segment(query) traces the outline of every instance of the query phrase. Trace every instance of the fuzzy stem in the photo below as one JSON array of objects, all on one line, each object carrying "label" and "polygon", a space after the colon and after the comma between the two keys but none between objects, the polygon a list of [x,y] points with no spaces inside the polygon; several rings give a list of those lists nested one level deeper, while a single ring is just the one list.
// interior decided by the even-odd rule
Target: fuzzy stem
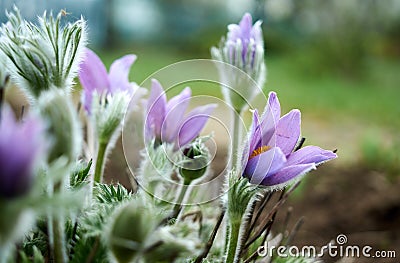
[{"label": "fuzzy stem", "polygon": [[101,142],[100,141],[99,146],[96,160],[94,178],[94,182],[99,183],[101,183],[103,178],[104,170],[105,152],[106,154],[107,143]]},{"label": "fuzzy stem", "polygon": [[228,263],[234,263],[238,262],[238,259],[234,256],[236,256],[237,247],[239,239],[239,234],[240,230],[241,222],[240,220],[232,220],[230,226],[230,235],[228,249],[225,262]]},{"label": "fuzzy stem", "polygon": [[173,209],[173,214],[172,218],[177,218],[181,210],[182,204],[181,205],[182,201],[183,201],[188,189],[191,182],[191,180],[185,179],[184,180],[182,187],[181,187],[179,196]]},{"label": "fuzzy stem", "polygon": [[62,263],[66,262],[66,252],[64,244],[65,242],[65,237],[63,229],[63,219],[62,221],[60,217],[53,217],[52,221],[53,227],[53,246],[54,258],[54,262],[58,263]]},{"label": "fuzzy stem", "polygon": [[[228,165],[228,170],[233,170],[231,169],[237,168],[238,160],[238,152],[241,139],[241,127],[240,122],[241,110],[236,110],[233,112],[231,128],[232,136],[232,144],[231,153],[232,151],[231,159]],[[224,253],[228,253],[229,249],[228,247],[230,243],[230,232],[231,234],[230,224],[226,224],[225,234],[226,232],[225,240],[225,244]]]},{"label": "fuzzy stem", "polygon": [[226,223],[225,226],[226,226],[225,229],[225,238],[224,242],[225,240],[224,247],[224,254],[227,254],[229,242],[230,234],[230,227],[229,223]]},{"label": "fuzzy stem", "polygon": [[241,115],[241,111],[237,110],[236,109],[233,113],[232,122],[233,120],[232,127],[232,139],[233,139],[231,152],[232,152],[231,160],[229,170],[232,170],[233,168],[237,168],[238,162],[238,153],[239,147],[241,140],[241,127],[240,123],[241,119],[240,117]]}]

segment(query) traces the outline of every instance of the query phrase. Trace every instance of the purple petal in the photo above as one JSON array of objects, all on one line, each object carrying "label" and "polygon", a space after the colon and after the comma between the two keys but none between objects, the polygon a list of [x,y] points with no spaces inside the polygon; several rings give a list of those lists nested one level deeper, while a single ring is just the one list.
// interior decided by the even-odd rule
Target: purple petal
[{"label": "purple petal", "polygon": [[261,134],[259,118],[258,111],[256,110],[254,110],[253,115],[252,124],[249,136],[249,141],[250,145],[249,148],[249,152],[252,153],[257,147],[261,139]]},{"label": "purple petal", "polygon": [[199,135],[200,131],[202,130],[210,116],[211,112],[218,106],[215,104],[209,104],[207,105],[201,106],[194,109],[189,113],[182,124],[179,133],[178,140],[176,147],[180,148],[190,142]]},{"label": "purple petal", "polygon": [[43,156],[47,145],[43,137],[45,127],[41,119],[31,116],[27,116],[23,122],[16,122],[14,115],[8,105],[3,105],[2,114],[0,121],[0,197],[12,198],[24,194],[29,190],[32,183],[34,174],[33,171],[37,163]]},{"label": "purple petal", "polygon": [[228,24],[228,28],[227,41],[229,42],[236,43],[237,38],[238,39],[241,39],[241,30],[239,26],[240,25],[234,24],[230,24],[229,26]]},{"label": "purple petal", "polygon": [[181,123],[184,118],[184,115],[188,106],[190,102],[191,92],[191,88],[187,87],[178,95],[170,99],[167,104],[166,109],[166,115],[164,123],[162,129],[162,141],[172,142],[176,141]]},{"label": "purple petal", "polygon": [[313,169],[316,169],[315,164],[311,163],[312,164],[304,164],[289,166],[282,169],[278,172],[277,173],[267,177],[265,177],[261,184],[265,186],[276,186],[280,184],[286,184],[291,180],[301,176]]},{"label": "purple petal", "polygon": [[300,136],[301,114],[299,110],[293,110],[286,114],[280,119],[276,129],[276,146],[278,146],[287,157],[293,150]]},{"label": "purple petal", "polygon": [[296,151],[289,156],[287,166],[302,164],[311,164],[309,163],[319,164],[335,158],[337,157],[337,155],[331,151],[326,150],[319,148],[321,147],[313,146],[306,146],[306,147],[299,149],[301,150]]},{"label": "purple petal", "polygon": [[150,134],[146,134],[145,138],[150,138],[153,136],[159,138],[161,135],[161,128],[164,121],[166,108],[166,96],[164,91],[160,83],[156,80],[152,78],[152,84],[150,96],[148,100],[147,109],[146,124],[145,122],[146,129],[146,133],[152,132],[151,137]]},{"label": "purple petal", "polygon": [[256,148],[256,146],[261,137],[261,135],[259,127],[259,120],[258,111],[255,109],[253,112],[252,124],[248,133],[246,143],[243,149],[241,160],[241,167],[245,167],[248,161],[248,159],[251,154]]},{"label": "purple petal", "polygon": [[261,21],[257,21],[253,26],[251,31],[251,35],[250,37],[254,39],[256,45],[263,45],[263,36],[261,26],[262,22]]},{"label": "purple petal", "polygon": [[262,135],[261,136],[262,139],[257,146],[258,148],[262,145],[267,145],[270,141],[275,131],[277,125],[279,121],[280,117],[281,110],[280,109],[280,104],[277,96],[275,92],[270,92],[267,105],[266,106],[263,114],[261,117],[262,120],[260,126]]},{"label": "purple petal", "polygon": [[264,178],[269,176],[275,173],[284,166],[286,161],[286,157],[278,147],[275,147],[271,149],[254,157],[249,160],[245,169],[244,173],[246,177],[250,178],[250,182],[253,184],[260,184]]},{"label": "purple petal", "polygon": [[130,69],[132,65],[136,59],[136,55],[126,55],[119,59],[114,61],[112,64],[110,68],[109,75],[109,79],[111,86],[111,91],[112,93],[118,91],[118,90],[123,91],[128,91],[130,94],[132,90],[131,85],[128,78]]},{"label": "purple petal", "polygon": [[[248,44],[248,40],[250,39],[250,35],[252,27],[252,18],[250,14],[249,13],[245,13],[240,22],[239,21],[239,26],[241,30],[242,38],[242,43],[244,39],[246,39]],[[245,44],[244,42],[243,44]]]},{"label": "purple petal", "polygon": [[85,57],[83,61],[80,65],[79,78],[83,88],[82,99],[85,109],[90,112],[92,98],[94,90],[101,94],[108,93],[110,86],[106,69],[104,65],[98,56],[94,52],[89,49],[85,49]]}]

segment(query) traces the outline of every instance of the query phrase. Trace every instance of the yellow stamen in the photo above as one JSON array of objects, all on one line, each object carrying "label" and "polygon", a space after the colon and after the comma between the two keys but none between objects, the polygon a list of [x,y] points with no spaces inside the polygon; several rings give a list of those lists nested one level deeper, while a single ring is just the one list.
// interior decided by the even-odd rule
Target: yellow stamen
[{"label": "yellow stamen", "polygon": [[270,149],[272,148],[269,146],[262,146],[260,147],[259,147],[253,151],[249,158],[250,159],[254,158],[254,157],[263,153],[269,150]]}]

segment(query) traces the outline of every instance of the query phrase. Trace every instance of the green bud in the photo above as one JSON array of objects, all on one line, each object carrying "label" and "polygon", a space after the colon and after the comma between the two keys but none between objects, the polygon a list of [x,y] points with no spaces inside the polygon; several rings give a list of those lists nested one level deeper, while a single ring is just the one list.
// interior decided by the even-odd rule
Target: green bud
[{"label": "green bud", "polygon": [[134,202],[127,204],[116,212],[114,218],[111,222],[107,243],[112,255],[116,261],[121,263],[130,262],[136,257],[142,253],[150,235],[153,233],[160,221],[158,216],[158,212],[150,207],[145,206],[145,204],[139,200],[134,200]]},{"label": "green bud", "polygon": [[70,96],[64,91],[60,89],[52,89],[42,93],[39,99],[38,104],[41,115],[48,120],[48,134],[51,136],[52,142],[49,152],[48,159],[49,163],[50,163],[63,156],[67,158],[69,162],[75,161],[81,149],[82,141],[82,136],[80,124],[77,114],[73,106]]},{"label": "green bud", "polygon": [[183,150],[183,159],[181,162],[181,166],[179,169],[180,174],[183,178],[185,183],[189,183],[194,180],[199,178],[205,174],[207,170],[209,162],[209,151],[205,146],[201,137],[192,143],[189,147]]},{"label": "green bud", "polygon": [[114,145],[116,137],[118,137],[121,127],[122,121],[128,108],[129,102],[129,97],[126,93],[120,92],[122,93],[117,93],[110,96],[99,96],[96,92],[93,96],[92,109],[92,113],[94,117],[93,121],[96,128],[97,136],[100,143],[108,143]]}]

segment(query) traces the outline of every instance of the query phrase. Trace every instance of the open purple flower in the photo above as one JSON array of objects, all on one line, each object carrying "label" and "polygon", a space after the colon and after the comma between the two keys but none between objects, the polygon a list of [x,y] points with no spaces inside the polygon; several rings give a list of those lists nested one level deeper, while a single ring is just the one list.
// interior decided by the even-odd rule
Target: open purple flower
[{"label": "open purple flower", "polygon": [[183,90],[180,94],[172,98],[167,102],[166,95],[161,85],[157,80],[153,79],[150,96],[148,100],[145,124],[145,136],[146,140],[155,140],[157,144],[164,142],[174,144],[176,149],[183,147],[197,137],[205,125],[211,113],[217,105],[215,104],[209,104],[197,107],[185,115],[187,109],[190,101],[191,93],[191,89],[188,87]]},{"label": "open purple flower", "polygon": [[[250,14],[246,13],[242,18],[239,24],[232,24],[228,25],[228,30],[226,42],[226,46],[228,47],[229,55],[229,63],[234,65],[239,64],[235,61],[240,61],[244,65],[251,64],[249,65],[254,65],[254,61],[257,49],[263,49],[263,36],[261,26],[262,21],[257,21],[253,26],[252,22],[252,18]],[[241,50],[241,58],[236,57],[237,55],[237,48],[239,45],[242,49]]]},{"label": "open purple flower", "polygon": [[29,190],[33,182],[35,165],[38,160],[43,154],[45,142],[43,137],[44,131],[44,126],[40,119],[28,116],[23,122],[17,122],[11,109],[6,105],[4,105],[0,119],[0,198],[14,198],[26,194]]},{"label": "open purple flower", "polygon": [[118,59],[113,62],[108,73],[104,65],[98,56],[94,52],[89,49],[86,49],[85,56],[83,61],[80,66],[79,77],[81,83],[83,87],[83,94],[82,98],[85,109],[90,115],[92,104],[93,96],[96,91],[99,96],[113,95],[118,92],[126,92],[128,96],[132,96],[138,87],[135,83],[130,83],[128,77],[130,68],[136,59],[136,55],[126,55]]},{"label": "open purple flower", "polygon": [[248,144],[244,152],[242,161],[243,165],[243,176],[249,178],[250,182],[254,184],[259,184],[276,188],[280,188],[286,185],[291,181],[298,179],[310,170],[315,169],[317,165],[338,157],[335,153],[331,151],[324,150],[316,146],[307,146],[296,151],[294,149],[300,137],[300,129],[301,115],[299,110],[294,109],[280,118],[281,111],[279,101],[275,92],[271,92],[264,112],[260,122],[257,110],[254,111],[252,125],[248,139]]}]

